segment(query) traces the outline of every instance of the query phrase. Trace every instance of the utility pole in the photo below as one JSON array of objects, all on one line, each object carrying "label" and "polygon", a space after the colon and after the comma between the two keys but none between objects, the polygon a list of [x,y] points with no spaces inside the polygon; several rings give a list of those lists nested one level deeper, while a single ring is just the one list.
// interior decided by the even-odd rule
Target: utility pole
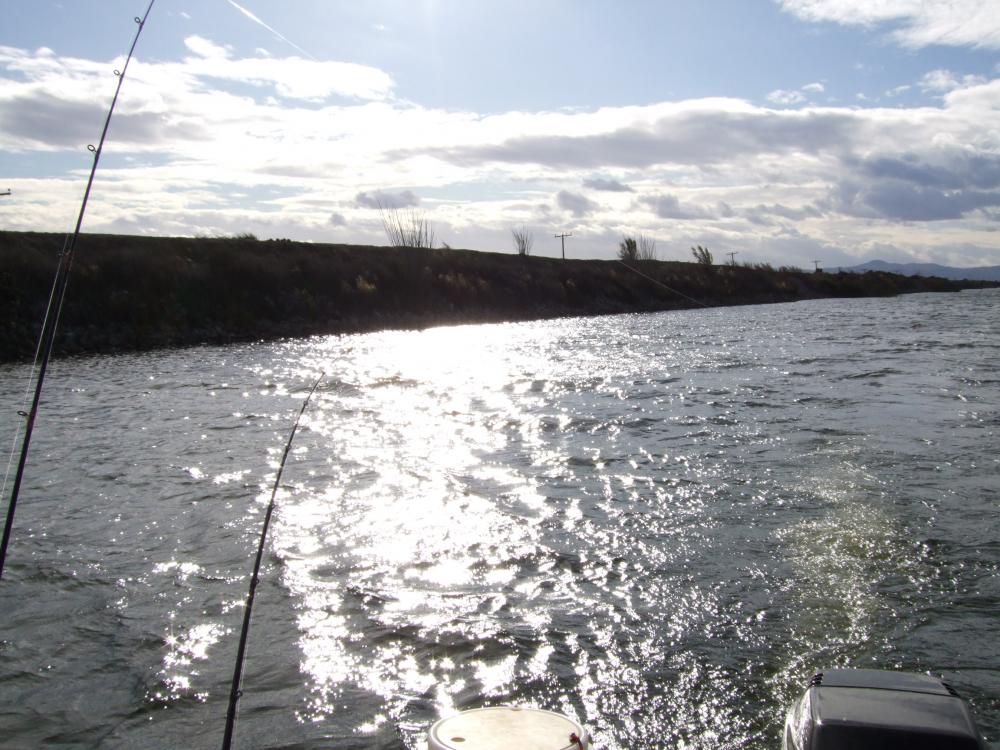
[{"label": "utility pole", "polygon": [[738,254],[738,251],[734,251],[726,253],[730,258],[730,265],[735,265],[735,255]]},{"label": "utility pole", "polygon": [[813,260],[815,267],[815,272],[820,272],[821,270],[819,265],[821,261],[817,260]]},{"label": "utility pole", "polygon": [[571,237],[573,233],[563,233],[554,235],[555,238],[561,238],[562,254],[562,259],[565,259],[565,237]]}]

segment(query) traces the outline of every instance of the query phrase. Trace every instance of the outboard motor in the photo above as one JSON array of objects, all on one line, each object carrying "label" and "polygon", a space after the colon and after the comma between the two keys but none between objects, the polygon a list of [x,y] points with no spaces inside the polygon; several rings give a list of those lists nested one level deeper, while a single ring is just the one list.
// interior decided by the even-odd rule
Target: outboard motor
[{"label": "outboard motor", "polygon": [[930,750],[988,750],[988,746],[977,729],[968,706],[949,685],[931,675],[860,669],[832,669],[815,675],[804,695],[788,710],[782,744],[783,750]]}]

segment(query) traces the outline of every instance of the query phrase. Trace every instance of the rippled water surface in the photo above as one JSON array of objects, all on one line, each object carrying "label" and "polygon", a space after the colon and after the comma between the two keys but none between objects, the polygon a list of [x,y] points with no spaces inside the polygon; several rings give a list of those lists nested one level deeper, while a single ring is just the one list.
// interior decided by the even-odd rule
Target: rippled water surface
[{"label": "rippled water surface", "polygon": [[[942,673],[968,699],[989,740],[1000,740],[1000,493],[1000,292],[967,292],[456,328],[60,361],[51,369],[0,596],[0,747],[219,747],[242,612],[257,537],[284,442],[313,378],[328,373],[305,415],[284,475],[254,614],[237,735],[238,747],[418,748],[430,723],[457,709],[514,702],[560,710],[585,722],[603,748],[778,748],[783,711],[814,671],[828,665],[897,668]],[[10,439],[27,374],[25,367],[0,368],[5,441]]]}]

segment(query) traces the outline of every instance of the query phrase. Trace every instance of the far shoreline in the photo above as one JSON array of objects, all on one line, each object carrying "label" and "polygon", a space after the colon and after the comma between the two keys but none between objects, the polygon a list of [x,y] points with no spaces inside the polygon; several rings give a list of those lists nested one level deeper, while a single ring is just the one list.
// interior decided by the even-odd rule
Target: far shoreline
[{"label": "far shoreline", "polygon": [[[392,330],[416,330],[445,325],[492,323],[794,301],[836,297],[864,297],[998,287],[999,283],[905,276],[878,271],[863,274],[665,261],[570,260],[458,249],[426,249],[309,243],[251,238],[198,238],[84,234],[80,238],[55,347],[57,355],[142,351],[164,348]],[[0,231],[0,303],[5,324],[0,335],[0,362],[22,361],[33,356],[64,234]]]}]

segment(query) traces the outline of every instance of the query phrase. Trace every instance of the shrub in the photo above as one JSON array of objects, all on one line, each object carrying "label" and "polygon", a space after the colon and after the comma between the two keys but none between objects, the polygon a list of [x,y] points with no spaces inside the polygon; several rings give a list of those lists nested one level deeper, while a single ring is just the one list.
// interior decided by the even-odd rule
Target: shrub
[{"label": "shrub", "polygon": [[625,236],[619,244],[618,256],[619,260],[633,262],[639,259],[639,250],[637,240],[633,237]]},{"label": "shrub", "polygon": [[697,245],[691,248],[694,257],[697,263],[701,264],[701,265],[710,267],[714,265],[714,260],[712,254],[707,247],[704,247]]},{"label": "shrub", "polygon": [[425,248],[431,249],[434,245],[434,232],[425,216],[411,209],[407,212],[401,213],[399,209],[387,207],[380,203],[379,207],[380,217],[390,246],[396,247]]},{"label": "shrub", "polygon": [[534,239],[533,234],[524,226],[510,230],[512,235],[518,255],[525,256],[529,255],[533,246]]},{"label": "shrub", "polygon": [[643,261],[648,261],[657,260],[656,240],[641,233],[637,239],[638,251],[638,260]]}]

